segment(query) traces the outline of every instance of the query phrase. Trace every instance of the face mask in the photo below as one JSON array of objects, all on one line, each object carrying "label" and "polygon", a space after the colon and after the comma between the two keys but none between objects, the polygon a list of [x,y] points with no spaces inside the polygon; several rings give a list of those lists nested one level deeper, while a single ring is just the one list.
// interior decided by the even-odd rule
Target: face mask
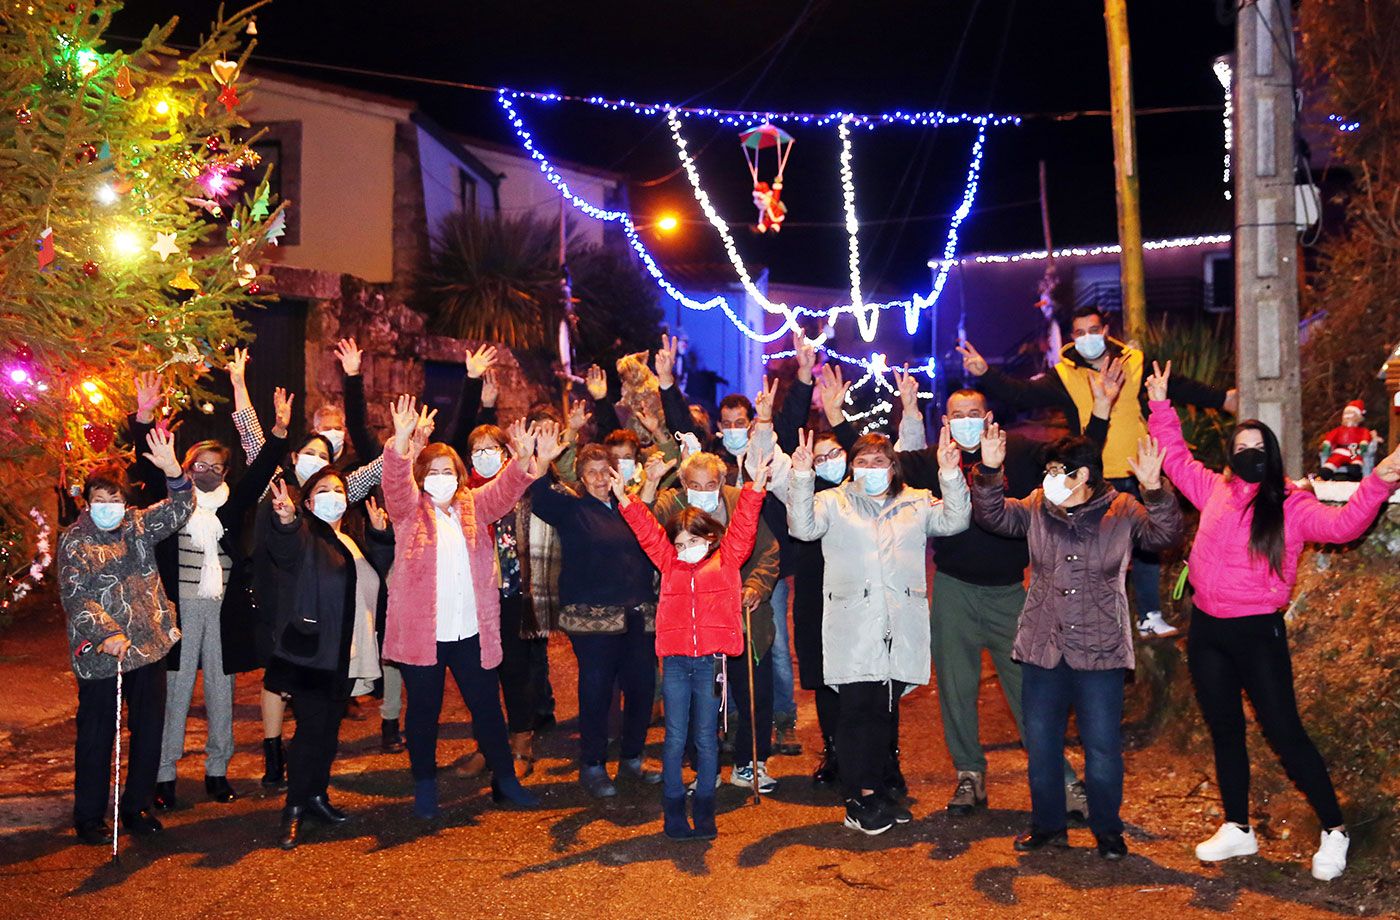
[{"label": "face mask", "polygon": [[1042,487],[1046,500],[1057,506],[1064,504],[1072,495],[1074,490],[1066,485],[1066,481],[1069,476],[1068,472],[1055,475],[1045,475],[1042,482]]},{"label": "face mask", "polygon": [[745,450],[749,441],[749,433],[747,428],[723,428],[722,433],[722,441],[725,448],[732,454],[737,455]]},{"label": "face mask", "polygon": [[95,502],[89,505],[89,513],[95,525],[101,530],[108,531],[115,529],[124,518],[126,507],[123,502]]},{"label": "face mask", "polygon": [[328,429],[316,432],[327,439],[332,446],[334,455],[339,456],[344,447],[345,435],[341,429]]},{"label": "face mask", "polygon": [[625,481],[630,482],[636,477],[636,461],[629,458],[622,458],[617,461],[617,469],[619,474]]},{"label": "face mask", "polygon": [[867,495],[876,496],[883,494],[889,489],[891,473],[889,468],[867,468],[856,468],[853,473],[853,478],[862,488]]},{"label": "face mask", "polygon": [[503,467],[504,460],[502,451],[498,449],[485,449],[471,453],[473,469],[484,478],[493,478]]},{"label": "face mask", "polygon": [[950,433],[953,439],[963,448],[967,450],[975,450],[980,446],[980,442],[985,426],[985,419],[981,417],[950,418],[949,423]]},{"label": "face mask", "polygon": [[816,475],[831,483],[840,483],[844,477],[846,469],[846,459],[843,455],[817,463],[814,468]]},{"label": "face mask", "polygon": [[315,495],[312,500],[312,510],[315,516],[328,524],[332,524],[340,520],[346,512],[347,500],[345,496],[335,492],[322,492]]},{"label": "face mask", "polygon": [[437,503],[446,503],[455,495],[458,489],[458,477],[452,473],[429,473],[424,480],[423,488]]},{"label": "face mask", "polygon": [[1074,346],[1078,353],[1087,360],[1092,361],[1103,355],[1106,349],[1105,335],[1101,334],[1086,334],[1074,339]]},{"label": "face mask", "polygon": [[1249,483],[1260,483],[1264,477],[1265,461],[1266,457],[1264,449],[1259,448],[1247,448],[1235,452],[1231,455],[1229,463],[1231,468],[1240,478]]},{"label": "face mask", "polygon": [[328,461],[315,454],[299,454],[296,459],[295,470],[299,483],[304,483],[317,472],[328,465]]},{"label": "face mask", "polygon": [[708,513],[713,513],[718,509],[720,496],[719,491],[703,491],[692,489],[687,489],[687,503],[691,506]]},{"label": "face mask", "polygon": [[224,482],[224,474],[211,471],[193,472],[191,478],[195,486],[199,491],[209,493],[216,491]]},{"label": "face mask", "polygon": [[678,551],[678,557],[680,561],[693,564],[698,563],[704,559],[708,553],[710,547],[706,544],[695,544]]}]

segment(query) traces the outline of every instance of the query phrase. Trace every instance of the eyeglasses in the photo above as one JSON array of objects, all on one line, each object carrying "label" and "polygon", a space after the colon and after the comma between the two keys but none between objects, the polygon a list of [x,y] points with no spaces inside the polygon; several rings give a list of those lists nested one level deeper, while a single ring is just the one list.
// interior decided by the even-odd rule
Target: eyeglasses
[{"label": "eyeglasses", "polygon": [[479,458],[494,454],[498,455],[502,453],[502,448],[484,448],[473,451],[470,456],[474,458]]},{"label": "eyeglasses", "polygon": [[205,472],[212,472],[220,474],[225,473],[227,468],[225,464],[219,463],[210,464],[201,461],[197,461],[192,465],[192,469],[196,472],[204,473]]},{"label": "eyeglasses", "polygon": [[820,454],[815,457],[815,461],[822,462],[829,461],[845,455],[844,449],[836,448],[824,454]]}]

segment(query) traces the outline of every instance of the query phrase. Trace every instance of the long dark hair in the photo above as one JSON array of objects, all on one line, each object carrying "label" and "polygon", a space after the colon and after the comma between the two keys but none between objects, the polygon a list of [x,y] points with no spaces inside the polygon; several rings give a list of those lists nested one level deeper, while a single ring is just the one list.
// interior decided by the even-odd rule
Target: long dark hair
[{"label": "long dark hair", "polygon": [[1285,545],[1284,516],[1284,501],[1286,497],[1286,482],[1280,446],[1276,436],[1267,425],[1256,419],[1249,419],[1238,423],[1230,441],[1232,454],[1240,431],[1250,430],[1259,432],[1263,440],[1264,460],[1263,477],[1250,504],[1252,511],[1249,552],[1252,557],[1265,560],[1276,575],[1282,578],[1283,560]]}]

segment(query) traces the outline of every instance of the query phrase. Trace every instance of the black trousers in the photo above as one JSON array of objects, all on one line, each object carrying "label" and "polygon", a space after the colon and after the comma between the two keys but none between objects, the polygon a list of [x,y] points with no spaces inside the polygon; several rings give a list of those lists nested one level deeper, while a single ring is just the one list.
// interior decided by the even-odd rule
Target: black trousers
[{"label": "black trousers", "polygon": [[524,599],[520,594],[500,597],[500,630],[503,659],[497,670],[506,713],[508,728],[511,734],[532,731],[536,715],[535,688],[532,672],[532,654],[531,641],[520,638]]},{"label": "black trousers", "polygon": [[755,733],[757,742],[757,759],[765,762],[771,755],[772,738],[774,685],[771,648],[754,665],[754,720],[751,726],[749,716],[749,701],[750,691],[747,666],[743,655],[727,658],[727,670],[736,710],[730,717],[737,717],[733,761],[736,766],[748,765],[753,758]]},{"label": "black trousers", "polygon": [[843,789],[847,797],[858,797],[863,789],[881,790],[891,767],[898,736],[898,707],[905,684],[897,681],[884,682],[861,682],[842,684],[838,686],[839,710],[836,738],[839,771]]},{"label": "black trousers", "polygon": [[331,770],[338,746],[338,735],[349,697],[350,683],[336,680],[333,685],[292,690],[290,696],[296,719],[294,734],[287,752],[287,806],[304,807],[312,796],[327,794]]},{"label": "black trousers", "polygon": [[1198,609],[1192,617],[1188,638],[1188,660],[1196,698],[1211,734],[1216,770],[1227,821],[1248,825],[1250,775],[1242,694],[1248,695],[1263,735],[1279,757],[1288,776],[1309,801],[1324,829],[1339,826],[1344,821],[1326,765],[1302,724],[1296,702],[1283,613],[1218,619]]},{"label": "black trousers", "polygon": [[[116,681],[114,677],[92,680],[79,679],[76,724],[74,799],[73,819],[75,827],[101,820],[111,806],[112,757],[115,740]],[[151,806],[158,772],[166,701],[167,662],[163,659],[123,674],[123,696],[127,705],[125,717],[131,742],[122,749],[127,771],[119,807],[122,816],[132,816]]]},{"label": "black trousers", "polygon": [[839,726],[840,696],[835,690],[827,686],[823,686],[815,689],[815,701],[818,723],[825,742],[830,745],[834,746],[835,736]]},{"label": "black trousers", "polygon": [[450,670],[472,719],[473,733],[489,767],[496,776],[514,776],[505,721],[501,711],[496,670],[482,668],[479,635],[451,642],[437,642],[437,659],[434,665],[400,665],[407,697],[404,731],[409,754],[412,775],[415,780],[433,779],[437,773],[436,753],[447,672]]}]

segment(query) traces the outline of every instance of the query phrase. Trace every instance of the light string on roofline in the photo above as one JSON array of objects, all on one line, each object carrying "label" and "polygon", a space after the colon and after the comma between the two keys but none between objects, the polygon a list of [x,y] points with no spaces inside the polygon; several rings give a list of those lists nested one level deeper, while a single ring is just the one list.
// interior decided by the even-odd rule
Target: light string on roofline
[{"label": "light string on roofline", "polygon": [[624,99],[612,99],[601,96],[582,96],[506,89],[500,91],[515,97],[550,103],[563,101],[581,103],[614,111],[627,112],[645,117],[655,117],[674,112],[686,119],[711,119],[730,126],[746,128],[766,122],[773,123],[808,124],[820,127],[843,123],[868,129],[884,126],[901,125],[928,127],[965,124],[984,126],[1019,125],[1022,119],[1015,115],[991,113],[950,113],[939,110],[899,111],[884,113],[854,113],[848,112],[816,113],[721,109],[710,107],[675,106],[668,103],[645,103]]},{"label": "light string on roofline", "polygon": [[[936,268],[946,265],[1015,263],[1025,261],[1043,261],[1053,254],[1040,250],[1017,253],[983,254],[948,260],[930,260],[929,267]],[[1166,250],[1229,243],[1232,238],[1230,234],[1191,236],[1148,241],[1143,243],[1143,249],[1149,251]],[[1120,244],[1105,244],[1091,247],[1068,247],[1052,251],[1055,259],[1121,254]]]}]

